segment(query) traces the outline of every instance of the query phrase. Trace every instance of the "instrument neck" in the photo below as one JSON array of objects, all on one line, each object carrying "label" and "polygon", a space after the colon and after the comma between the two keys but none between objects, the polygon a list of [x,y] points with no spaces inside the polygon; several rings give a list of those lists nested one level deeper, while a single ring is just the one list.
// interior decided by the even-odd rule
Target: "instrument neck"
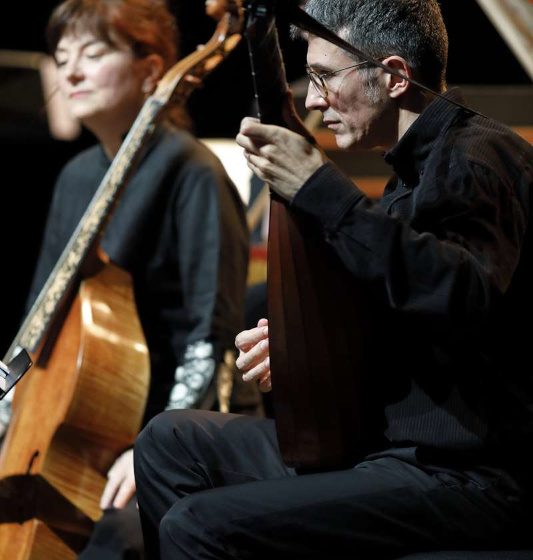
[{"label": "instrument neck", "polygon": [[16,353],[19,347],[25,348],[34,354],[41,345],[45,336],[76,288],[88,264],[88,258],[97,245],[100,236],[111,215],[122,189],[148,141],[154,133],[156,121],[162,110],[161,104],[149,98],[144,105],[102,181],[96,193],[30,310],[6,355],[5,361],[9,361]]},{"label": "instrument neck", "polygon": [[258,118],[264,123],[285,126],[285,121],[283,117],[288,100],[289,87],[287,83],[285,68],[279,43],[279,39],[273,14],[263,9],[259,1],[251,11],[248,17],[248,24],[246,30],[246,35],[254,89],[254,95]]}]

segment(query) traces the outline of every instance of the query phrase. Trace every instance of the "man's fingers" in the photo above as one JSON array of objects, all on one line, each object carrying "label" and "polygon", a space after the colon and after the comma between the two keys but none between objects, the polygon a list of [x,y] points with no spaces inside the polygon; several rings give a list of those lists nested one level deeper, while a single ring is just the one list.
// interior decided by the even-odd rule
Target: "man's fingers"
[{"label": "man's fingers", "polygon": [[238,369],[244,372],[247,372],[268,356],[268,339],[262,340],[246,352],[241,352],[236,361],[236,365]]},{"label": "man's fingers", "polygon": [[270,373],[270,361],[269,356],[242,375],[243,382],[249,382],[258,379],[265,379]]},{"label": "man's fingers", "polygon": [[239,133],[235,138],[236,142],[239,146],[245,150],[245,157],[251,153],[258,153],[259,147],[252,139],[244,135]]},{"label": "man's fingers", "polygon": [[262,379],[261,378],[258,385],[260,392],[265,393],[271,391],[272,387],[270,372],[267,376],[266,374]]},{"label": "man's fingers", "polygon": [[[237,137],[242,136],[251,139],[254,143],[263,144],[269,144],[278,141],[295,133],[285,128],[279,126],[260,123],[257,119],[253,119],[249,117],[245,117],[241,122],[239,133]],[[241,145],[240,144],[239,140],[236,141]]]},{"label": "man's fingers", "polygon": [[235,341],[235,346],[240,350],[246,352],[260,341],[268,337],[268,326],[263,326],[243,331],[236,336]]},{"label": "man's fingers", "polygon": [[256,117],[246,116],[241,121],[241,128],[244,126],[253,126],[253,124],[257,124],[260,123],[260,119]]}]

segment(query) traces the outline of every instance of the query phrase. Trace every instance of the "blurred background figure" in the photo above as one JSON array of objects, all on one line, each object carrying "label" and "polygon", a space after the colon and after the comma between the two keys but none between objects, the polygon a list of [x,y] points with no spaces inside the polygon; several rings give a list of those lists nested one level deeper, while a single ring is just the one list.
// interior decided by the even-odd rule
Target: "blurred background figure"
[{"label": "blurred background figure", "polygon": [[[235,335],[243,325],[243,306],[248,254],[248,237],[243,202],[217,157],[188,131],[190,121],[182,106],[172,107],[144,150],[139,165],[128,182],[104,234],[101,247],[110,260],[129,272],[133,280],[136,306],[150,352],[151,384],[143,423],[165,408],[211,408],[217,406],[216,375],[228,350],[233,352]],[[92,134],[98,142],[67,161],[56,181],[37,264],[26,305],[30,308],[67,244],[141,108],[167,70],[177,61],[178,31],[174,20],[163,0],[67,0],[54,9],[47,27],[48,46],[56,64],[57,94],[63,99],[71,116]],[[133,498],[135,490],[131,449],[124,451],[108,472],[108,482],[100,501],[104,513],[82,558],[123,558],[125,554],[141,554],[139,521]],[[9,400],[0,401],[3,411],[2,433],[9,419]]]}]

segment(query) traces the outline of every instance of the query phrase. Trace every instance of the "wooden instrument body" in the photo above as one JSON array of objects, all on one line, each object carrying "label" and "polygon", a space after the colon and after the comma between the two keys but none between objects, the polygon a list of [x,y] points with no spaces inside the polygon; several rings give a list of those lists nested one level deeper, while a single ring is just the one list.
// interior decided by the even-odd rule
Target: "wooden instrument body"
[{"label": "wooden instrument body", "polygon": [[[300,470],[319,470],[350,466],[364,449],[367,436],[365,425],[367,414],[365,403],[367,367],[370,360],[367,341],[372,334],[372,322],[367,289],[347,270],[324,238],[323,232],[309,218],[292,210],[282,198],[271,192],[267,276],[270,359],[274,413],[281,452],[285,463]],[[262,122],[286,127],[314,141],[297,116],[288,88],[275,22],[275,2],[271,0],[254,0],[248,19],[247,36],[260,118]]]},{"label": "wooden instrument body", "polygon": [[301,470],[341,468],[351,465],[364,450],[367,436],[365,424],[369,416],[364,398],[368,393],[366,378],[370,360],[368,338],[373,332],[367,292],[344,267],[338,258],[319,236],[311,234],[317,228],[303,217],[289,211],[285,203],[273,196],[270,211],[268,266],[268,288],[269,341],[273,399],[279,444],[285,463]]},{"label": "wooden instrument body", "polygon": [[101,511],[98,503],[105,484],[107,471],[121,451],[133,444],[141,424],[149,382],[149,358],[141,326],[136,313],[130,276],[112,264],[106,264],[98,273],[82,282],[77,296],[70,308],[52,351],[44,367],[34,366],[33,371],[19,382],[13,404],[13,415],[0,456],[0,502],[3,511],[0,516],[0,557],[14,560],[75,558],[77,548],[84,543]]}]

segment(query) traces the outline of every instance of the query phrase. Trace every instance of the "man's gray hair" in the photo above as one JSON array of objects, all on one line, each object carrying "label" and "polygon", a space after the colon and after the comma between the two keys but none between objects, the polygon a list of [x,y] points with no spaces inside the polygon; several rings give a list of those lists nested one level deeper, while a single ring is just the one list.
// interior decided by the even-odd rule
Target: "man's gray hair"
[{"label": "man's gray hair", "polygon": [[445,90],[448,46],[448,39],[446,30],[437,0],[307,0],[303,7],[308,14],[335,33],[365,53],[375,58],[396,55],[403,57],[412,69],[415,77],[426,86],[439,91]]}]

